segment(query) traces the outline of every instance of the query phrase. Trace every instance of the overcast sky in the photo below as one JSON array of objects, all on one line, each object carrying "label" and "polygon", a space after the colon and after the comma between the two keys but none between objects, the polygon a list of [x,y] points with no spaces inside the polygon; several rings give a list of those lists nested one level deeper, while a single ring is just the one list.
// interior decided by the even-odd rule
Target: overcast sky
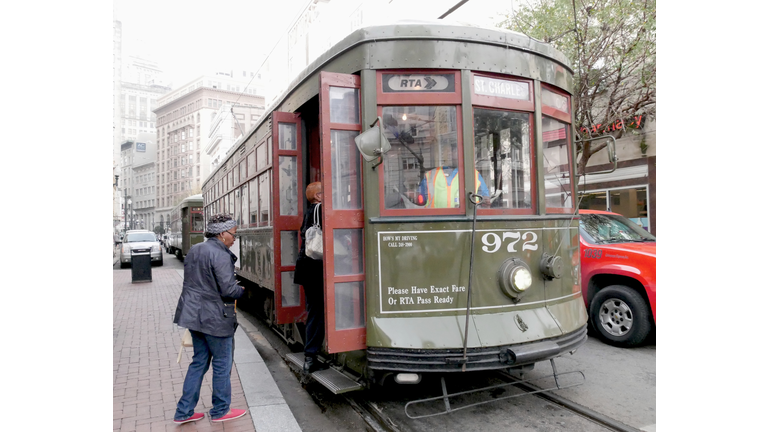
[{"label": "overcast sky", "polygon": [[[216,2],[196,0],[113,0],[114,18],[122,22],[122,51],[124,60],[131,55],[156,61],[175,89],[200,75],[218,70],[240,69],[257,70],[278,39],[295,21],[308,4],[310,0],[281,0],[277,1],[251,0],[220,0]],[[514,0],[469,0],[447,18],[491,26],[497,13],[509,10]],[[457,0],[429,0],[418,3],[418,11],[414,13],[416,6],[403,11],[402,19],[434,19],[461,1]],[[354,0],[330,0],[334,2],[357,2]]]}]

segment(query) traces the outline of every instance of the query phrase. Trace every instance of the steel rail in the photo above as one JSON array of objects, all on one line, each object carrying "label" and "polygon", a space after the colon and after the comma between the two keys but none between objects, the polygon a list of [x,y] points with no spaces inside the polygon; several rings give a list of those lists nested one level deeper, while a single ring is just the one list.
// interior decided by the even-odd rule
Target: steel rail
[{"label": "steel rail", "polygon": [[580,416],[617,432],[642,432],[641,430],[625,424],[619,421],[577,403],[571,401],[553,393],[544,391],[529,382],[523,382],[518,378],[503,371],[497,371],[498,374],[510,380],[516,386],[529,393],[558,405]]}]

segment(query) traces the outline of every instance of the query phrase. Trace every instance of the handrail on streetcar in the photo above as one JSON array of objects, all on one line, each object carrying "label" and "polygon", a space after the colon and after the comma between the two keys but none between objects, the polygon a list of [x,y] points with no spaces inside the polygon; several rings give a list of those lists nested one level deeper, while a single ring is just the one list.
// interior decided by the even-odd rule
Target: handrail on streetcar
[{"label": "handrail on streetcar", "polygon": [[467,195],[469,203],[473,204],[473,219],[470,246],[469,279],[467,291],[467,307],[465,319],[464,337],[463,346],[463,355],[461,360],[462,368],[462,372],[466,372],[466,365],[468,360],[467,355],[468,331],[469,319],[471,312],[471,297],[473,273],[474,253],[474,243],[476,228],[477,206],[483,201],[482,196],[476,194],[470,191]]},{"label": "handrail on streetcar", "polygon": [[574,140],[574,144],[580,143],[586,141],[594,141],[598,140],[609,139],[613,141],[608,143],[606,148],[608,153],[609,162],[613,163],[613,169],[604,171],[597,172],[593,172],[589,173],[590,175],[599,174],[606,174],[614,172],[617,168],[618,157],[616,155],[616,138],[609,134],[605,134],[597,137],[586,139],[578,139]]}]

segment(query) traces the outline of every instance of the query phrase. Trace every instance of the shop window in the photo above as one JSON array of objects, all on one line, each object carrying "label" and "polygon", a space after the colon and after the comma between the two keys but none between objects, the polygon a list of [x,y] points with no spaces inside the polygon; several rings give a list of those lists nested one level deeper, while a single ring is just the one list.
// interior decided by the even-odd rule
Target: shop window
[{"label": "shop window", "polygon": [[650,224],[648,204],[647,186],[637,187],[605,190],[580,192],[579,203],[579,209],[584,209],[608,211],[620,214],[624,216],[650,232]]}]

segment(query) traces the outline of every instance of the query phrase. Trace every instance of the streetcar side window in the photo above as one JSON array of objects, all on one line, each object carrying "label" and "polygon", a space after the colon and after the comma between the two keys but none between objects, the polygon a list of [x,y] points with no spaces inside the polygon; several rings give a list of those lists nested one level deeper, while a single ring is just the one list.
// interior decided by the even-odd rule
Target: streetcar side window
[{"label": "streetcar side window", "polygon": [[249,194],[250,216],[250,224],[254,225],[258,223],[258,192],[257,179],[255,178],[249,182]]},{"label": "streetcar side window", "polygon": [[546,200],[546,206],[549,211],[560,209],[574,209],[571,180],[571,167],[569,155],[569,148],[568,125],[552,118],[542,117],[543,133],[543,155],[544,177]]},{"label": "streetcar side window", "polygon": [[278,156],[278,167],[280,186],[280,215],[298,215],[298,208],[299,204],[297,200],[297,157],[293,156]]},{"label": "streetcar side window", "polygon": [[259,222],[259,226],[267,226],[270,220],[270,211],[271,191],[270,176],[271,172],[268,171],[258,177],[259,183],[259,209],[260,215]]},{"label": "streetcar side window", "polygon": [[248,154],[247,159],[247,178],[253,177],[253,176],[256,172],[256,155],[255,151],[253,151]]},{"label": "streetcar side window", "polygon": [[232,215],[234,219],[238,226],[242,224],[241,205],[241,194],[240,188],[236,188],[234,192],[234,206]]},{"label": "streetcar side window", "polygon": [[248,186],[247,182],[240,187],[241,203],[241,207],[239,211],[238,218],[238,224],[247,227],[249,223],[249,207]]},{"label": "streetcar side window", "polygon": [[[340,210],[356,210],[362,208],[361,178],[360,165],[360,154],[353,139],[360,133],[355,130],[344,130],[338,126],[333,126],[330,131],[332,178],[332,208]],[[360,122],[359,117],[359,90],[355,89],[330,86],[329,90],[330,104],[330,122],[341,125],[356,125]]]},{"label": "streetcar side window", "polygon": [[391,150],[385,155],[383,163],[385,202],[385,209],[421,209],[426,210],[459,208],[463,195],[463,176],[459,165],[457,110],[456,106],[384,106],[382,110],[383,127],[385,135],[391,144]]},{"label": "streetcar side window", "polygon": [[[535,178],[532,169],[531,114],[475,107],[474,112],[474,130],[475,166],[478,177],[477,182],[483,181],[490,201],[482,204],[481,208],[527,210],[532,214],[534,197],[532,179]],[[479,189],[484,188],[482,183]]]}]

